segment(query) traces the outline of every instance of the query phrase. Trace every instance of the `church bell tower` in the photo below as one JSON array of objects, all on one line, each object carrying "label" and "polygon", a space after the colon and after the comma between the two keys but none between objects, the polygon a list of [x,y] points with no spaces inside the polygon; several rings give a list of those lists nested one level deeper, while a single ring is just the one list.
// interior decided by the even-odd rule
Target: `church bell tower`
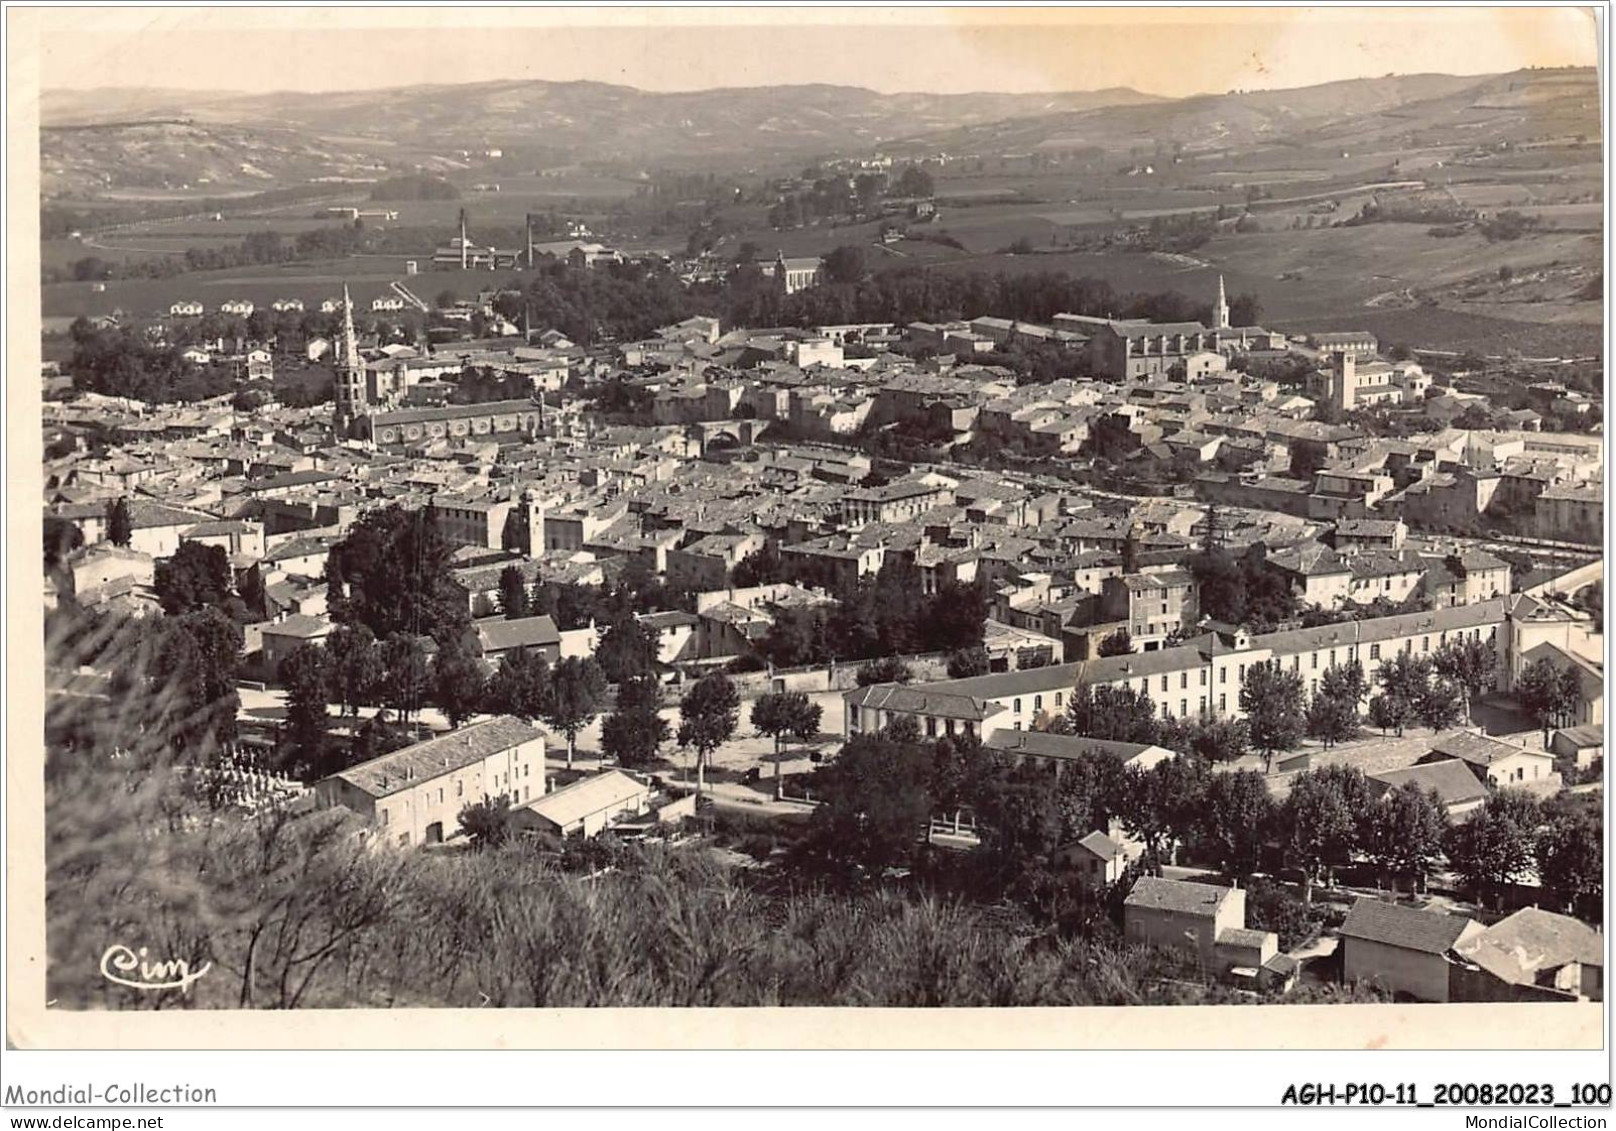
[{"label": "church bell tower", "polygon": [[343,297],[343,332],[339,362],[334,386],[335,402],[335,429],[339,438],[347,437],[357,419],[365,414],[367,403],[366,373],[363,361],[359,354],[353,319],[352,303],[348,288],[344,284]]}]

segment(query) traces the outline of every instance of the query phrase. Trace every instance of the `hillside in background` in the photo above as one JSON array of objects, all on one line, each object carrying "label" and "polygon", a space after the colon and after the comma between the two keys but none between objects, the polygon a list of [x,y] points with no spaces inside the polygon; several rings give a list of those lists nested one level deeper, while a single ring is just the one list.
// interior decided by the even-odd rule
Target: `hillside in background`
[{"label": "hillside in background", "polygon": [[[334,148],[348,154],[378,146],[388,167],[454,169],[491,149],[521,151],[528,169],[542,163],[601,162],[633,166],[802,160],[834,154],[869,152],[895,136],[965,127],[999,120],[1157,101],[1132,89],[1056,94],[887,95],[859,88],[824,85],[658,93],[594,82],[495,82],[317,94],[230,95],[165,91],[53,93],[43,100],[43,146],[47,167],[60,166],[55,191],[92,191],[139,177],[144,169],[178,184],[221,173],[207,164],[209,154],[272,172],[285,160],[274,139],[296,135],[309,149]],[[146,128],[127,123],[152,118],[184,121],[196,134],[165,151],[155,148]],[[94,135],[103,155],[98,160],[83,152],[84,126],[109,123]]]},{"label": "hillside in background", "polygon": [[[1169,148],[1191,155],[1233,153],[1277,146],[1355,149],[1521,142],[1559,136],[1600,135],[1597,77],[1589,68],[1483,77],[1418,75],[1169,100],[1126,89],[1054,94],[886,94],[831,84],[662,93],[594,82],[508,81],[315,94],[240,95],[173,91],[51,92],[43,99],[46,192],[80,194],[132,188],[258,188],[321,176],[371,177],[419,169],[442,172],[483,168],[490,151],[501,151],[506,176],[548,166],[590,162],[626,169],[736,165],[758,168],[827,156],[871,153],[981,155],[1085,148],[1122,152]],[[152,119],[178,123],[160,126],[128,123]]]},{"label": "hillside in background", "polygon": [[327,178],[374,180],[385,174],[388,166],[361,148],[299,130],[208,125],[175,117],[139,122],[47,128],[41,132],[41,190],[44,196],[103,194],[134,199],[171,193],[227,194],[259,191]]},{"label": "hillside in background", "polygon": [[941,149],[959,153],[1050,150],[1091,147],[1123,151],[1144,147],[1181,147],[1185,153],[1219,153],[1277,145],[1351,148],[1444,145],[1465,146],[1578,135],[1600,136],[1598,77],[1591,68],[1524,72],[1482,78],[1423,75],[1345,81],[1292,90],[1246,92],[1075,112],[1055,112],[915,136],[909,142],[918,149]]}]

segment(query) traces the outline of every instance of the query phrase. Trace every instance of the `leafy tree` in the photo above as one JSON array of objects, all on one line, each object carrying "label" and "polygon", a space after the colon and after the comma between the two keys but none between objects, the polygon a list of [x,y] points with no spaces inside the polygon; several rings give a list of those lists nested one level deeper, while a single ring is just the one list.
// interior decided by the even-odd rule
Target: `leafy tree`
[{"label": "leafy tree", "polygon": [[791,711],[791,724],[789,729],[791,736],[801,743],[807,743],[815,740],[820,732],[823,712],[821,707],[805,697]]},{"label": "leafy tree", "polygon": [[469,803],[462,808],[459,814],[459,822],[475,849],[498,848],[509,840],[512,833],[512,824],[509,800],[503,795]]},{"label": "leafy tree", "polygon": [[571,768],[575,752],[577,734],[598,714],[607,686],[606,678],[594,658],[565,657],[558,662],[551,673],[549,694],[544,704],[543,717],[548,725],[566,736],[568,745],[567,764]]},{"label": "leafy tree", "polygon": [[652,674],[656,669],[658,646],[655,635],[633,615],[624,614],[613,621],[601,636],[594,657],[610,683],[621,683],[634,678]]},{"label": "leafy tree", "polygon": [[307,780],[326,775],[329,717],[327,709],[327,658],[321,646],[305,644],[296,648],[280,662],[276,676],[286,688],[286,716],[280,726],[278,738],[281,760],[294,774]]},{"label": "leafy tree", "polygon": [[1435,791],[1423,792],[1411,781],[1387,794],[1371,811],[1365,848],[1369,856],[1383,872],[1395,877],[1409,876],[1417,890],[1441,857],[1443,840],[1448,828],[1447,816]]},{"label": "leafy tree", "polygon": [[656,709],[639,706],[625,706],[620,700],[616,710],[601,720],[601,751],[609,758],[614,758],[624,766],[648,766],[656,760],[656,751],[667,739],[669,728],[667,721]]},{"label": "leafy tree", "polygon": [[[860,586],[856,601],[846,601],[838,614],[857,616],[861,628],[874,628],[874,648],[856,645],[848,650],[850,654],[891,657],[920,651],[924,641],[920,624],[925,602],[918,570],[912,561],[905,557],[889,556],[876,576],[873,586]],[[876,682],[894,682],[891,678]]]},{"label": "leafy tree", "polygon": [[176,616],[160,618],[152,629],[156,636],[157,654],[142,674],[148,690],[176,710],[168,722],[179,749],[203,753],[212,745],[232,743],[236,739],[239,698],[236,682],[244,636],[239,625],[217,607],[207,607]]},{"label": "leafy tree", "polygon": [[165,612],[172,614],[187,612],[204,606],[221,604],[232,594],[232,580],[228,557],[223,547],[184,540],[171,558],[157,564],[154,575],[154,587]]},{"label": "leafy tree", "polygon": [[1124,575],[1138,572],[1137,562],[1139,550],[1139,532],[1136,526],[1130,525],[1123,542],[1121,549],[1121,570]]},{"label": "leafy tree", "polygon": [[934,193],[934,182],[930,173],[911,163],[899,174],[894,183],[894,193],[901,197],[931,197]]},{"label": "leafy tree", "polygon": [[107,514],[107,539],[116,546],[127,547],[131,544],[133,530],[130,509],[126,498],[121,497],[109,503]]},{"label": "leafy tree", "polygon": [[1236,327],[1255,326],[1260,325],[1262,316],[1262,306],[1258,296],[1250,292],[1243,292],[1234,296],[1230,301],[1230,320],[1232,325]]},{"label": "leafy tree", "polygon": [[1383,729],[1394,727],[1401,738],[1406,724],[1418,718],[1420,708],[1429,693],[1431,665],[1427,658],[1403,651],[1382,662],[1377,672],[1377,681],[1382,691],[1375,701],[1380,704],[1371,703],[1372,720]]},{"label": "leafy tree", "polygon": [[1427,683],[1416,704],[1416,715],[1423,725],[1433,730],[1448,729],[1458,722],[1461,715],[1463,694],[1453,681],[1442,677],[1433,677]]},{"label": "leafy tree", "polygon": [[856,674],[857,685],[861,687],[889,683],[910,683],[914,677],[912,671],[906,663],[896,657],[885,657],[877,659],[869,660],[860,665]]},{"label": "leafy tree", "polygon": [[1111,657],[1131,654],[1135,651],[1131,635],[1126,628],[1120,628],[1102,639],[1098,646],[1098,656],[1103,657]]},{"label": "leafy tree", "polygon": [[759,651],[777,667],[793,667],[805,664],[827,662],[832,655],[829,643],[827,619],[819,610],[797,607],[791,607],[780,610],[758,645]]},{"label": "leafy tree", "polygon": [[365,512],[352,526],[346,539],[331,548],[330,555],[348,591],[341,619],[364,623],[382,640],[396,633],[431,636],[440,643],[463,631],[470,622],[466,593],[451,579],[454,546],[443,536],[430,506],[412,511],[394,505]]},{"label": "leafy tree", "polygon": [[1383,734],[1394,729],[1401,730],[1406,717],[1403,713],[1407,706],[1383,694],[1373,698],[1368,705],[1367,718],[1370,723],[1381,730]]},{"label": "leafy tree", "polygon": [[1121,810],[1128,781],[1125,764],[1118,755],[1106,751],[1097,751],[1074,762],[1060,773],[1055,790],[1056,801],[1062,820],[1062,840],[1077,839],[1093,831],[1107,831]]},{"label": "leafy tree", "polygon": [[713,752],[733,735],[738,719],[740,700],[733,683],[722,673],[712,673],[702,678],[681,699],[677,740],[680,746],[692,748],[696,751],[698,795],[704,790],[706,765]]},{"label": "leafy tree", "polygon": [[389,712],[382,708],[364,721],[356,731],[347,765],[358,764],[413,744],[417,740],[412,729],[390,718]]},{"label": "leafy tree", "polygon": [[1522,707],[1543,729],[1545,748],[1549,741],[1551,730],[1568,725],[1574,714],[1580,695],[1580,679],[1571,667],[1560,668],[1547,658],[1541,658],[1526,665],[1517,681],[1515,690]]},{"label": "leafy tree", "polygon": [[[1277,572],[1265,568],[1259,559],[1250,555],[1237,558],[1221,547],[1206,547],[1188,563],[1196,578],[1201,595],[1200,606],[1203,616],[1230,624],[1244,624],[1259,632],[1296,614],[1296,598]],[[1215,525],[1209,522],[1207,539],[1215,537]]]},{"label": "leafy tree", "polygon": [[1164,863],[1171,860],[1177,843],[1188,839],[1197,828],[1205,808],[1208,776],[1200,764],[1184,758],[1164,759],[1147,770],[1132,765],[1126,768],[1118,806],[1118,815],[1124,827],[1144,843],[1146,864],[1158,875]]},{"label": "leafy tree", "polygon": [[339,625],[349,621],[348,589],[342,570],[340,553],[328,553],[324,568],[324,574],[327,586],[327,612],[330,618]]},{"label": "leafy tree", "polygon": [[1433,656],[1434,671],[1452,682],[1462,694],[1462,719],[1465,725],[1470,725],[1472,702],[1494,684],[1498,667],[1496,652],[1491,642],[1461,636],[1444,643]]},{"label": "leafy tree", "polygon": [[819,772],[818,805],[810,819],[805,851],[809,858],[840,871],[854,871],[878,879],[885,869],[911,862],[933,810],[933,799],[928,788],[930,755],[924,748],[870,736],[859,736],[849,741],[835,761]]},{"label": "leafy tree", "polygon": [[1571,599],[1572,605],[1588,613],[1592,618],[1596,625],[1604,625],[1603,608],[1603,579],[1596,579],[1577,591]]},{"label": "leafy tree", "polygon": [[1251,743],[1264,757],[1265,772],[1271,771],[1275,752],[1294,748],[1301,741],[1304,720],[1302,679],[1298,673],[1281,671],[1275,666],[1257,663],[1248,669],[1239,694],[1240,707],[1245,714]]},{"label": "leafy tree", "polygon": [[328,635],[324,645],[328,661],[329,695],[346,714],[361,705],[373,703],[384,684],[386,674],[380,649],[369,629],[362,625],[337,624]]},{"label": "leafy tree", "polygon": [[1363,694],[1364,682],[1361,667],[1355,660],[1348,664],[1333,666],[1322,674],[1317,692],[1309,705],[1307,716],[1307,730],[1310,735],[1323,741],[1326,749],[1337,743],[1355,737],[1359,729],[1359,703]]},{"label": "leafy tree", "polygon": [[1094,686],[1083,684],[1075,688],[1070,698],[1066,716],[1073,734],[1107,740],[1153,744],[1159,738],[1159,726],[1153,702],[1146,691],[1108,685]]},{"label": "leafy tree", "polygon": [[481,661],[468,646],[464,637],[452,639],[440,647],[432,663],[432,677],[435,702],[455,727],[461,726],[477,712],[486,698],[487,676]]},{"label": "leafy tree", "polygon": [[1299,773],[1278,812],[1277,821],[1283,850],[1289,862],[1304,873],[1304,902],[1311,906],[1312,883],[1328,868],[1348,861],[1364,840],[1370,805],[1367,783],[1360,771],[1337,765]]},{"label": "leafy tree", "polygon": [[431,673],[425,652],[419,639],[411,635],[399,633],[388,637],[380,644],[380,654],[384,677],[381,690],[384,704],[406,721],[423,705],[431,685]]},{"label": "leafy tree", "polygon": [[1290,951],[1305,943],[1317,933],[1317,925],[1309,913],[1307,905],[1283,886],[1267,878],[1256,878],[1248,885],[1246,900],[1246,924],[1250,929],[1276,932],[1281,950]]},{"label": "leafy tree", "polygon": [[1543,824],[1544,814],[1542,803],[1530,792],[1521,788],[1502,788],[1490,793],[1485,806],[1496,815],[1529,832],[1533,832]]},{"label": "leafy tree", "polygon": [[774,742],[776,797],[781,794],[781,739],[789,733],[805,741],[817,735],[822,715],[822,708],[811,701],[805,693],[783,691],[766,694],[755,701],[750,716],[752,725],[757,731],[770,736]]},{"label": "leafy tree", "polygon": [[920,742],[921,736],[920,722],[916,716],[909,714],[895,714],[890,716],[887,724],[879,733],[890,742],[912,744]]},{"label": "leafy tree", "polygon": [[511,715],[531,723],[544,715],[551,692],[550,668],[541,652],[518,648],[508,653],[488,681],[484,694],[484,710],[490,713]]},{"label": "leafy tree", "polygon": [[83,535],[77,525],[58,516],[46,514],[44,518],[44,566],[47,571],[55,568],[66,558],[83,545]]},{"label": "leafy tree", "polygon": [[980,647],[956,650],[949,655],[947,662],[947,672],[950,678],[966,678],[989,673],[991,669],[990,657],[986,649]]},{"label": "leafy tree", "polygon": [[947,651],[979,647],[983,644],[985,623],[988,615],[988,601],[985,585],[981,581],[969,583],[944,582],[916,614],[920,618],[915,630],[926,650]]},{"label": "leafy tree", "polygon": [[826,255],[824,262],[824,271],[827,281],[838,284],[855,284],[865,276],[865,256],[863,248],[855,245],[844,245],[836,248]]},{"label": "leafy tree", "polygon": [[617,710],[659,710],[661,705],[661,684],[655,676],[647,674],[628,679],[619,684],[615,706]]},{"label": "leafy tree", "polygon": [[1444,840],[1444,849],[1452,870],[1479,899],[1498,898],[1502,888],[1526,875],[1533,863],[1537,807],[1532,797],[1510,790],[1501,790],[1489,797],[1483,808],[1449,830]]},{"label": "leafy tree", "polygon": [[1245,876],[1259,869],[1265,839],[1273,821],[1274,807],[1264,776],[1251,771],[1211,774],[1206,790],[1201,832],[1224,873],[1233,876]]},{"label": "leafy tree", "polygon": [[756,586],[776,583],[787,579],[787,570],[776,544],[772,541],[766,541],[763,545],[737,562],[731,571],[731,585],[737,588],[750,588]]},{"label": "leafy tree", "polygon": [[503,568],[499,580],[499,608],[506,619],[520,619],[530,615],[528,594],[526,584],[520,569],[513,563]]},{"label": "leafy tree", "polygon": [[1556,898],[1559,907],[1575,914],[1602,904],[1602,840],[1598,826],[1579,814],[1554,818],[1538,832],[1535,843],[1537,869],[1542,886]]},{"label": "leafy tree", "polygon": [[1211,763],[1236,761],[1245,755],[1249,747],[1249,729],[1244,719],[1214,718],[1193,727],[1189,744],[1190,752]]},{"label": "leafy tree", "polygon": [[259,563],[254,562],[248,569],[242,572],[237,583],[237,592],[249,618],[249,623],[266,619],[268,615],[268,606],[267,595]]},{"label": "leafy tree", "polygon": [[1054,788],[1053,772],[1034,763],[1013,764],[997,758],[987,758],[975,777],[973,799],[983,855],[992,862],[1000,884],[1048,856],[1062,842],[1063,814]]}]

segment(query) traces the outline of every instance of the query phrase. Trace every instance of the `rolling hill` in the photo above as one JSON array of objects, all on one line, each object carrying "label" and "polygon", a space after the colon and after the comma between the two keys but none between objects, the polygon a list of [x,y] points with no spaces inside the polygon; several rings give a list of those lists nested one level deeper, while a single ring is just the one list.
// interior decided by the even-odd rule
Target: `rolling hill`
[{"label": "rolling hill", "polygon": [[493,170],[508,177],[546,166],[596,162],[630,172],[653,167],[778,169],[818,157],[872,153],[977,155],[1087,148],[1124,152],[1170,147],[1190,155],[1240,155],[1278,146],[1349,150],[1460,146],[1600,135],[1598,82],[1593,69],[1562,69],[1489,76],[1410,75],[1168,100],[1126,89],[1050,94],[884,94],[857,87],[819,85],[655,92],[596,82],[503,81],[328,93],[233,94],[170,91],[48,92],[43,102],[42,150],[47,194],[205,185],[222,190],[260,189],[321,176],[382,176],[419,169],[443,172],[486,166],[490,150],[503,153]]},{"label": "rolling hill", "polygon": [[[870,151],[896,135],[957,128],[1009,118],[1160,101],[1129,89],[1057,94],[882,94],[862,88],[826,85],[749,88],[663,93],[593,82],[510,81],[312,94],[288,93],[249,96],[174,91],[92,92],[52,92],[42,101],[45,155],[55,159],[74,131],[98,122],[120,124],[145,118],[180,119],[197,131],[227,129],[301,135],[308,147],[383,148],[393,169],[452,161],[458,155],[496,149],[518,151],[533,162],[607,162],[634,165],[695,165],[792,159]],[[100,139],[109,143],[106,173],[114,178],[127,173],[121,146],[140,147],[144,135],[103,130]],[[225,149],[251,137],[220,138]]]},{"label": "rolling hill", "polygon": [[1568,69],[1487,76],[1411,75],[1338,82],[1298,89],[1208,95],[1157,103],[1051,112],[911,136],[899,148],[967,153],[1097,148],[1123,152],[1141,146],[1181,146],[1188,154],[1247,151],[1273,145],[1337,147],[1467,145],[1580,135],[1600,136],[1598,79],[1592,69]]}]

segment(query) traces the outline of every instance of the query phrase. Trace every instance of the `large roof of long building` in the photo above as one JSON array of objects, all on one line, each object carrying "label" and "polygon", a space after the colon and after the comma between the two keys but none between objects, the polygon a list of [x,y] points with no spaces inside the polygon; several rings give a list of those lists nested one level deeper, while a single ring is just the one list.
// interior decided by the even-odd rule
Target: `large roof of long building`
[{"label": "large roof of long building", "polygon": [[477,762],[532,740],[543,738],[543,732],[512,716],[499,716],[375,758],[332,775],[377,798],[388,796]]},{"label": "large roof of long building", "polygon": [[985,702],[971,695],[941,690],[944,685],[935,683],[917,686],[890,683],[870,685],[849,693],[846,700],[849,704],[903,714],[921,714],[936,717],[978,721],[1004,710],[999,705]]},{"label": "large roof of long building", "polygon": [[486,618],[476,624],[478,637],[485,652],[500,652],[519,647],[540,647],[560,643],[560,633],[552,617],[547,614],[513,619],[499,618]]},{"label": "large roof of long building", "polygon": [[540,406],[536,402],[526,399],[519,399],[471,404],[395,410],[370,414],[371,422],[379,425],[416,423],[538,411]]},{"label": "large roof of long building", "polygon": [[1439,955],[1448,952],[1472,921],[1462,916],[1400,906],[1361,896],[1352,907],[1340,929],[1341,936]]},{"label": "large roof of long building", "polygon": [[1485,800],[1489,790],[1460,759],[1452,758],[1405,768],[1369,774],[1370,779],[1392,789],[1399,789],[1411,783],[1423,793],[1435,792],[1444,807]]},{"label": "large roof of long building", "polygon": [[1148,751],[1165,749],[1145,744],[1097,739],[1085,736],[1065,735],[1033,730],[1016,731],[1000,728],[981,741],[983,749],[1033,757],[1057,760],[1076,760],[1097,755],[1113,755],[1126,762]]}]

